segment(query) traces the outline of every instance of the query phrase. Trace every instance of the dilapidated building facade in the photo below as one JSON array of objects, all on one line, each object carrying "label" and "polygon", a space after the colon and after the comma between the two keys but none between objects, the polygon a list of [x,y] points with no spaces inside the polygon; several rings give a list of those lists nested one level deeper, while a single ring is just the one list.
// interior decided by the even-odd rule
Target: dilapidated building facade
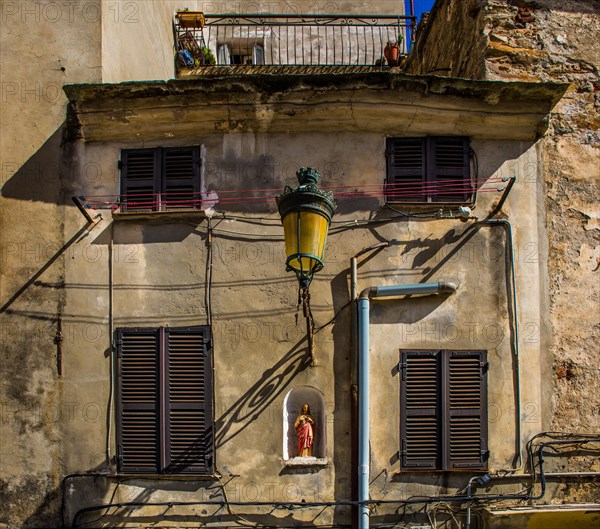
[{"label": "dilapidated building facade", "polygon": [[[419,28],[410,54],[391,66],[383,56],[392,26],[396,42],[410,39],[412,19],[390,2],[369,18],[367,3],[339,6],[339,12],[304,18],[282,8],[269,16],[212,16],[200,1],[174,19],[171,2],[96,4],[51,29],[91,41],[87,57],[59,53],[58,75],[79,70],[64,87],[66,98],[39,119],[49,132],[27,133],[32,121],[3,106],[21,140],[30,136],[33,148],[8,140],[3,116],[2,259],[2,523],[9,527],[272,526],[522,527],[597,524],[599,422],[596,403],[598,305],[597,254],[598,140],[592,112],[597,110],[598,60],[572,51],[563,62],[547,40],[563,38],[553,24],[563,23],[585,55],[583,32],[598,36],[599,12],[589,2],[546,2],[543,8],[500,3],[440,1]],[[310,284],[310,305],[302,307],[297,279],[286,269],[284,234],[275,198],[308,166],[320,172],[320,189],[333,193],[336,204],[320,269]],[[313,456],[298,458],[294,422],[306,402],[314,419]],[[5,12],[13,41],[30,21],[16,1]],[[21,97],[22,85],[17,76],[2,97]],[[138,64],[144,46],[152,65]],[[526,65],[514,57],[534,57]],[[37,110],[48,106],[40,95]]]}]

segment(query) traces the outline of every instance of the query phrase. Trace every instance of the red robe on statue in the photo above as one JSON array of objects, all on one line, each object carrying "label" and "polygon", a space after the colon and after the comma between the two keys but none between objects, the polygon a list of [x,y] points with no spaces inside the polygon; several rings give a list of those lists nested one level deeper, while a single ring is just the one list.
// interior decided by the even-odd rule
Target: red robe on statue
[{"label": "red robe on statue", "polygon": [[301,455],[303,450],[312,447],[314,439],[314,430],[313,425],[307,421],[303,424],[299,425],[297,429],[298,441],[298,454]]}]

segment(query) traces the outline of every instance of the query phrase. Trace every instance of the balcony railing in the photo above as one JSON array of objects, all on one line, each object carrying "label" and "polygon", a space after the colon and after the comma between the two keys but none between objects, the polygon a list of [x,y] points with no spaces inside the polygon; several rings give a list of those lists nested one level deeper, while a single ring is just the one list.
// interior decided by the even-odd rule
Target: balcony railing
[{"label": "balcony railing", "polygon": [[[250,66],[386,66],[400,64],[408,50],[407,41],[408,29],[415,26],[415,17],[400,15],[285,15],[281,14],[233,15],[205,15],[195,12],[178,12],[175,21],[177,63],[180,68],[195,68],[206,65],[221,66],[241,65]],[[399,58],[391,63],[386,58],[386,46],[399,52]]]}]

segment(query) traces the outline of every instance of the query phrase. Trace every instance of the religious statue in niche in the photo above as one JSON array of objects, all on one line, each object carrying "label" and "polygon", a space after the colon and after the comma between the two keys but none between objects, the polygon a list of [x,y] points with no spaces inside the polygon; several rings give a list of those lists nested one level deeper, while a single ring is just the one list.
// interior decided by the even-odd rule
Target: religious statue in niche
[{"label": "religious statue in niche", "polygon": [[298,436],[298,457],[311,457],[313,454],[313,450],[315,427],[315,422],[310,413],[310,406],[306,403],[302,405],[301,414],[296,418],[294,426]]}]

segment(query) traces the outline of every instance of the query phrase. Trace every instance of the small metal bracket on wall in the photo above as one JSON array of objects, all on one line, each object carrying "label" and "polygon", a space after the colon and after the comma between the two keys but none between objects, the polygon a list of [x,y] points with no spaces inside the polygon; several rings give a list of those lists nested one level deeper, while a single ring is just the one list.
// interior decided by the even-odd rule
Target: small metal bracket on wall
[{"label": "small metal bracket on wall", "polygon": [[72,199],[75,204],[87,221],[88,225],[82,235],[77,242],[88,236],[91,231],[102,219],[102,216],[99,212],[93,219],[90,215],[82,203],[80,199],[84,197],[72,196]]}]

